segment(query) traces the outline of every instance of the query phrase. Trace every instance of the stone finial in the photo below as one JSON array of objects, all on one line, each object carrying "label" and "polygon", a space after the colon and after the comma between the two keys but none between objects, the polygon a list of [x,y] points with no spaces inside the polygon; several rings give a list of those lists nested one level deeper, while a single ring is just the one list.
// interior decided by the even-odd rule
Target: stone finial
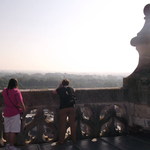
[{"label": "stone finial", "polygon": [[147,4],[144,9],[144,13],[146,17],[150,17],[150,4]]},{"label": "stone finial", "polygon": [[147,4],[144,8],[143,12],[144,12],[145,16],[144,20],[145,18],[145,23],[142,29],[137,35],[137,36],[132,39],[131,40],[131,44],[132,46],[136,46],[142,44],[149,44],[150,42],[150,4]]}]

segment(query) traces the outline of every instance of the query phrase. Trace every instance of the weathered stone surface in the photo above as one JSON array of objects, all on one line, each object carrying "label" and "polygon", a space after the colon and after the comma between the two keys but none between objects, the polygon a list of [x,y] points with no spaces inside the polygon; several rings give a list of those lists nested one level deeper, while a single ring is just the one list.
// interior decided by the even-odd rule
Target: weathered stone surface
[{"label": "weathered stone surface", "polygon": [[145,104],[150,106],[150,13],[149,15],[150,9],[150,4],[147,4],[144,9],[145,19],[145,23],[143,27],[136,37],[131,40],[131,45],[136,47],[137,52],[138,50],[139,56],[139,62],[137,67],[131,75],[123,79],[123,87],[128,89],[129,90],[129,94],[130,102],[136,103],[139,104]]},{"label": "weathered stone surface", "polygon": [[[106,88],[104,89],[76,89],[75,93],[77,98],[76,105],[76,119],[77,139],[91,138],[103,136],[112,136],[119,135],[127,133],[128,117],[129,108],[128,107],[127,96],[124,96],[126,89],[120,88]],[[58,140],[60,123],[59,122],[59,95],[52,95],[52,90],[33,90],[31,91],[21,90],[25,105],[27,109],[26,114],[23,118],[21,128],[21,133],[17,135],[17,145],[21,145],[24,143],[28,144],[49,142]],[[1,116],[0,133],[4,132],[3,127],[3,117]],[[4,108],[5,107],[0,107],[1,114]],[[1,97],[0,102],[1,100],[3,106],[3,98]],[[4,138],[2,134],[1,135],[1,141]],[[67,129],[69,128],[69,124],[67,122]],[[67,138],[70,138],[70,135],[68,133]]]},{"label": "weathered stone surface", "polygon": [[149,118],[150,120],[150,107],[149,107],[146,105],[139,105],[135,104],[135,111],[134,115],[135,113],[135,117],[144,118]]},{"label": "weathered stone surface", "polygon": [[146,105],[142,105],[131,103],[127,104],[129,105],[129,110],[128,108],[129,112],[128,114],[129,120],[128,124],[129,126],[138,125],[140,126],[144,129],[150,129],[150,107]]}]

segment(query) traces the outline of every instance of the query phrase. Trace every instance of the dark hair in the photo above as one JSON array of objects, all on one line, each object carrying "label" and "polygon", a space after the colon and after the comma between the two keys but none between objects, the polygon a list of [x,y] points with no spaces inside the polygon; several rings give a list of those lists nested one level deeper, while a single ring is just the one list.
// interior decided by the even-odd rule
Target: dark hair
[{"label": "dark hair", "polygon": [[18,87],[18,83],[17,79],[13,78],[12,77],[9,81],[7,89],[19,88]]},{"label": "dark hair", "polygon": [[69,80],[68,79],[64,79],[62,82],[63,87],[64,86],[69,85]]}]

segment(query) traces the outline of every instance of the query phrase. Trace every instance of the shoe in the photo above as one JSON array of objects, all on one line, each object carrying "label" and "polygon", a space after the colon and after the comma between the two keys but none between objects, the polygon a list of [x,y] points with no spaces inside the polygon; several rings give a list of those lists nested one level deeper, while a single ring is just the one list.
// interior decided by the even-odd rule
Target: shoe
[{"label": "shoe", "polygon": [[14,146],[12,147],[9,146],[8,148],[10,148],[7,150],[19,150],[21,149]]},{"label": "shoe", "polygon": [[9,144],[6,144],[5,149],[5,150],[9,150]]},{"label": "shoe", "polygon": [[76,144],[76,141],[72,140],[72,143]]},{"label": "shoe", "polygon": [[9,150],[9,149],[8,145],[6,148],[5,146],[5,150]]},{"label": "shoe", "polygon": [[65,142],[57,141],[57,144],[63,145],[64,143]]}]

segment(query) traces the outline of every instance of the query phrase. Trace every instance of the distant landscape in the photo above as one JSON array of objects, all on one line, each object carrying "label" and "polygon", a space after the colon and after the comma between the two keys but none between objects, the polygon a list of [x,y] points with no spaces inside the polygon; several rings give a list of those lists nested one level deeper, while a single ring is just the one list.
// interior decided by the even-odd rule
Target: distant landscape
[{"label": "distant landscape", "polygon": [[89,74],[91,75],[85,74],[77,74],[59,73],[32,73],[34,74],[28,73],[24,73],[14,72],[16,73],[8,72],[0,72],[0,90],[1,90],[5,87],[7,87],[9,79],[12,78],[17,78],[19,85],[19,89],[53,89],[57,87],[64,78],[65,78],[69,79],[70,83],[70,87],[71,86],[74,88],[95,88],[114,87],[122,87],[123,79],[123,78],[127,76],[119,75],[105,75]]}]

